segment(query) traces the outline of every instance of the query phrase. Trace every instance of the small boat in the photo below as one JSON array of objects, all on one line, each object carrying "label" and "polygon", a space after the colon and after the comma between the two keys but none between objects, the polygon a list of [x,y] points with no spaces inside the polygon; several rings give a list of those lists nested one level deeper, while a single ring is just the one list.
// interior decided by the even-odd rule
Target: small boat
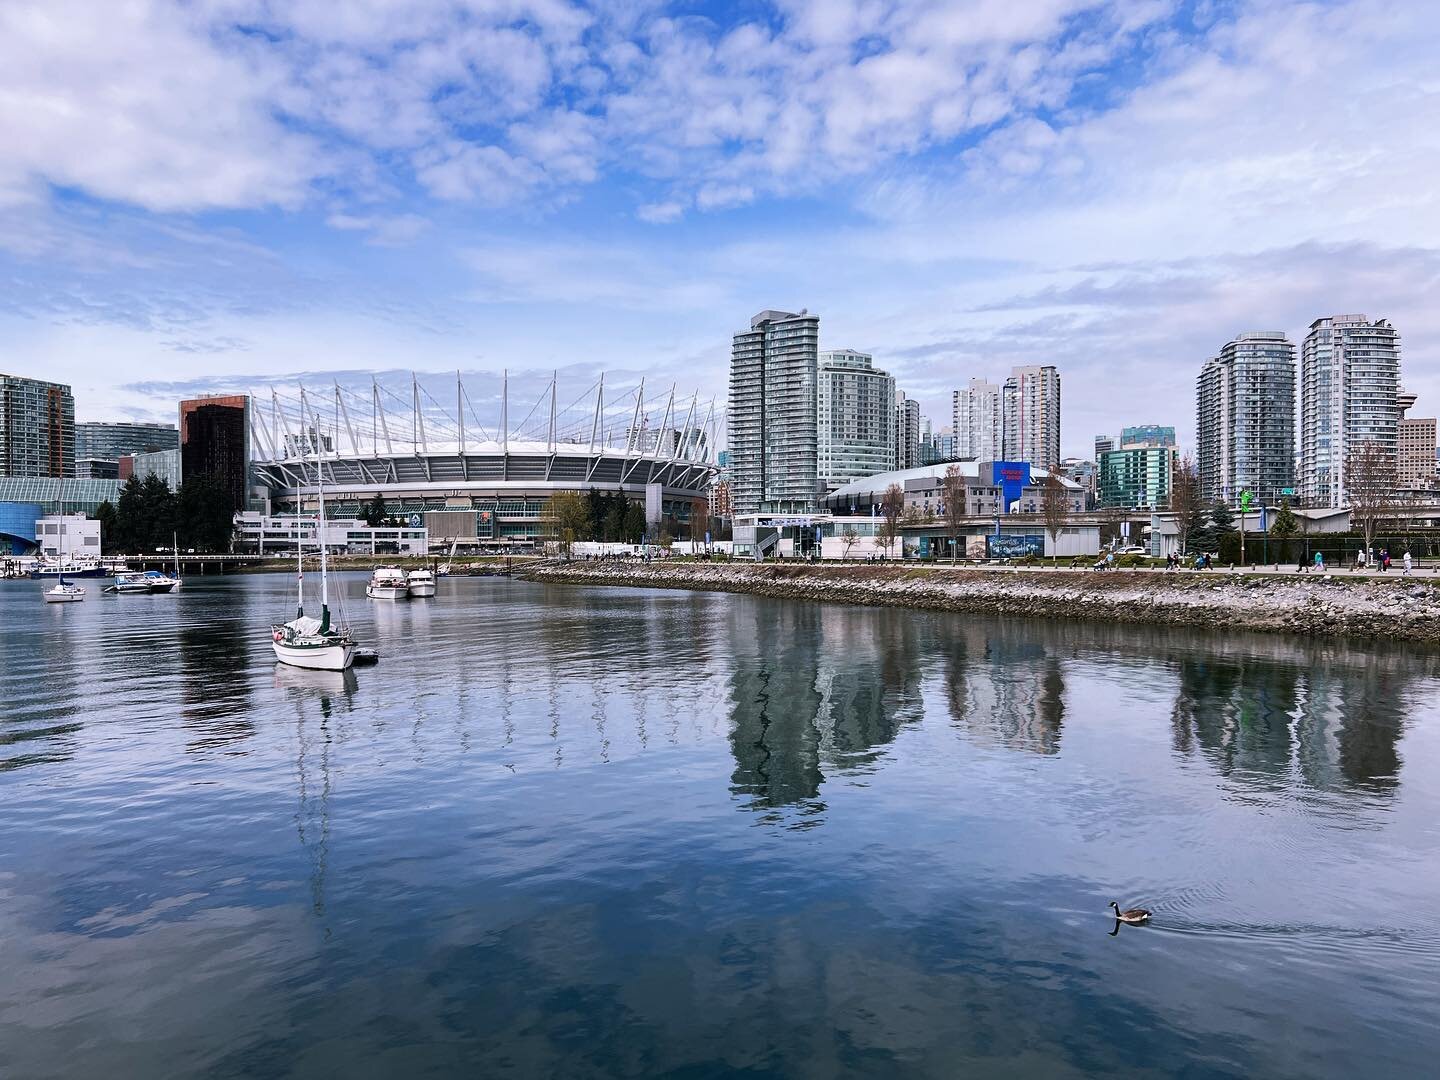
[{"label": "small boat", "polygon": [[424,569],[412,570],[407,576],[407,585],[410,597],[432,597],[436,595],[436,583],[434,575],[428,570]]},{"label": "small boat", "polygon": [[175,581],[156,571],[119,573],[115,576],[114,583],[105,591],[119,594],[150,594],[171,592],[175,586]]},{"label": "small boat", "polygon": [[65,547],[65,538],[68,534],[68,528],[65,523],[63,502],[61,506],[61,533],[60,572],[57,579],[57,584],[44,592],[43,598],[46,603],[62,603],[83,601],[85,597],[85,588],[69,583],[65,580],[64,569],[66,556]]},{"label": "small boat", "polygon": [[178,543],[178,533],[172,533],[172,548],[175,563],[174,568],[174,573],[172,577],[174,589],[179,590],[183,583],[180,567]]},{"label": "small boat", "polygon": [[62,578],[60,582],[44,592],[43,596],[46,603],[76,602],[84,600],[86,591],[83,587],[75,584],[67,583]]},{"label": "small boat", "polygon": [[397,567],[377,567],[366,587],[366,594],[368,598],[393,600],[406,599],[411,595],[404,571]]},{"label": "small boat", "polygon": [[303,582],[303,545],[297,542],[297,602],[296,617],[288,622],[272,625],[272,647],[277,660],[289,666],[320,671],[347,671],[353,663],[357,647],[348,627],[332,627],[328,598],[328,567],[327,550],[323,540],[325,519],[323,470],[319,466],[319,450],[317,444],[317,487],[319,503],[316,536],[319,540],[321,581],[321,618],[305,616]]}]

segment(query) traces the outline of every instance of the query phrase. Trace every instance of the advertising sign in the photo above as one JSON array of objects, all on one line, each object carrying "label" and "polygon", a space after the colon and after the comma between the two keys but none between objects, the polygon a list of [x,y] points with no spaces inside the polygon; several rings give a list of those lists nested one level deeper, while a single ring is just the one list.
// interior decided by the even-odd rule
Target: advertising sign
[{"label": "advertising sign", "polygon": [[494,521],[494,511],[489,509],[483,509],[476,512],[476,533],[477,539],[484,540],[494,539],[495,532]]},{"label": "advertising sign", "polygon": [[986,535],[986,556],[992,558],[1018,558],[1031,555],[1044,556],[1044,535],[1007,535],[1002,536]]},{"label": "advertising sign", "polygon": [[992,465],[992,483],[1001,489],[1002,501],[1002,512],[1009,513],[1012,505],[1022,497],[1023,488],[1031,483],[1030,462],[1008,462],[994,461]]},{"label": "advertising sign", "polygon": [[423,517],[418,513],[411,513],[408,519],[408,526],[412,529],[417,529],[423,526]]},{"label": "advertising sign", "polygon": [[657,483],[650,483],[645,486],[645,507],[647,524],[657,524],[661,521],[663,512],[663,493],[662,485]]}]

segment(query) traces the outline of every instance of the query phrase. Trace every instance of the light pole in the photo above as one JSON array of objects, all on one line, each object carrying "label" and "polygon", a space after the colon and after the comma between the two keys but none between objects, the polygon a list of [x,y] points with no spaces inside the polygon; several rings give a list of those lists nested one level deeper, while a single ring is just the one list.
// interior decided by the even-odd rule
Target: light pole
[{"label": "light pole", "polygon": [[1252,505],[1253,497],[1251,491],[1245,490],[1240,493],[1240,505],[1241,509],[1240,520],[1240,563],[1242,570],[1245,565],[1245,518]]}]

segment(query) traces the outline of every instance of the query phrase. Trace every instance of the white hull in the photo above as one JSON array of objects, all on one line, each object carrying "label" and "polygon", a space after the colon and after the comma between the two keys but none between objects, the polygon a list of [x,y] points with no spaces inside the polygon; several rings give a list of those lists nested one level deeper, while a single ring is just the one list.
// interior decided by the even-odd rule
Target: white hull
[{"label": "white hull", "polygon": [[330,645],[303,647],[271,641],[278,662],[292,666],[313,670],[340,671],[349,668],[354,658],[355,646],[353,642],[339,643]]},{"label": "white hull", "polygon": [[433,581],[428,583],[411,583],[408,587],[409,595],[413,597],[432,597],[436,595],[436,586]]},{"label": "white hull", "polygon": [[57,586],[56,588],[46,591],[43,595],[46,603],[55,603],[77,602],[85,600],[85,592],[83,588],[75,589]]},{"label": "white hull", "polygon": [[408,599],[410,595],[410,588],[405,585],[393,586],[368,584],[366,590],[367,596],[372,599],[398,600],[403,599]]}]

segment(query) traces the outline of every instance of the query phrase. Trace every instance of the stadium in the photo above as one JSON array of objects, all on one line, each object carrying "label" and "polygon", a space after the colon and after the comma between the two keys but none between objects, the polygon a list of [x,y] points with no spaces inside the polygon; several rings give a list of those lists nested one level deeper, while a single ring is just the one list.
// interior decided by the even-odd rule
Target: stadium
[{"label": "stadium", "polygon": [[252,396],[250,431],[253,488],[251,504],[269,514],[314,513],[317,500],[317,470],[323,470],[327,518],[360,518],[378,494],[388,515],[428,526],[431,543],[521,549],[554,533],[547,504],[557,492],[596,492],[644,507],[648,524],[688,538],[692,514],[702,515],[714,474],[716,402],[676,396],[674,388],[647,398],[644,382],[625,390],[608,388],[603,375],[577,396],[567,396],[553,376],[532,400],[515,401],[508,374],[482,386],[457,376],[441,390],[434,379],[411,375],[407,388],[374,380],[362,392],[336,383],[322,390],[304,386]]}]

